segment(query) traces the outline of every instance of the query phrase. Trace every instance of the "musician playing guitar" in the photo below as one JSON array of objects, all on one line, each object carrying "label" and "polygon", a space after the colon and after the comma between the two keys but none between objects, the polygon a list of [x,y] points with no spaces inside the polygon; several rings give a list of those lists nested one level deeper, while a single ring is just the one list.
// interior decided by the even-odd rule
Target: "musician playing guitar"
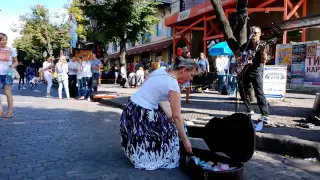
[{"label": "musician playing guitar", "polygon": [[242,92],[241,98],[244,103],[246,109],[246,113],[253,116],[254,112],[251,107],[250,98],[250,88],[253,87],[255,94],[261,113],[261,118],[258,119],[267,123],[269,116],[269,111],[266,99],[264,95],[263,88],[263,72],[264,66],[267,60],[266,46],[264,42],[260,41],[261,32],[261,28],[257,26],[253,28],[253,34],[251,40],[245,44],[241,48],[241,52],[245,51],[246,52],[251,52],[251,58],[248,59],[249,64],[244,67],[242,76],[239,85],[240,94]]}]

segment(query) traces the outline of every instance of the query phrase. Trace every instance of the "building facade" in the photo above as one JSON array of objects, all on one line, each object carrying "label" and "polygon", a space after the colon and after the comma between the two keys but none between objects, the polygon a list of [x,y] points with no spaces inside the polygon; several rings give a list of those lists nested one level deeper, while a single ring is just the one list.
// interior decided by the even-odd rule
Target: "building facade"
[{"label": "building facade", "polygon": [[[163,4],[158,6],[158,10],[155,15],[160,21],[151,29],[151,33],[147,33],[137,42],[133,46],[133,43],[128,42],[126,46],[127,48],[127,62],[135,62],[139,61],[146,62],[161,60],[168,62],[170,62],[173,53],[173,49],[172,45],[173,41],[172,37],[173,35],[173,30],[171,27],[165,26],[165,18],[166,18],[180,12],[180,0],[162,0]],[[114,43],[110,43],[108,49],[108,66],[111,66],[115,64],[119,66],[119,52],[120,48],[118,44]]]}]

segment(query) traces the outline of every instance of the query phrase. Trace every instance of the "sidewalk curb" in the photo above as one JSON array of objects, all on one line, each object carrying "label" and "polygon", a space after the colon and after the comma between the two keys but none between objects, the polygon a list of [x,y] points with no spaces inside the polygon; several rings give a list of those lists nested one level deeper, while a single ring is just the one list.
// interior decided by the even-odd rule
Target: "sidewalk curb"
[{"label": "sidewalk curb", "polygon": [[[256,149],[273,153],[277,153],[279,154],[292,156],[302,158],[315,158],[320,161],[320,143],[317,142],[304,140],[296,138],[291,136],[283,135],[275,135],[273,134],[256,132]],[[116,107],[122,109],[124,109],[125,105],[108,99],[100,99],[98,102],[105,105],[110,106]]]}]

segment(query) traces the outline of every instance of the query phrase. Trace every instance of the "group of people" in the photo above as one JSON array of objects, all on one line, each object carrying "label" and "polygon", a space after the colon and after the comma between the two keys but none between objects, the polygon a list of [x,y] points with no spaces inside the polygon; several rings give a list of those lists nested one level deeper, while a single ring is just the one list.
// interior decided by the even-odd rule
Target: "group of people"
[{"label": "group of people", "polygon": [[59,84],[58,93],[59,99],[62,99],[62,89],[64,88],[66,95],[67,99],[70,99],[70,97],[76,97],[82,100],[86,99],[91,100],[90,98],[92,94],[97,92],[100,74],[100,69],[103,65],[93,52],[90,58],[86,56],[78,58],[74,57],[68,62],[65,56],[61,53],[58,61],[55,65],[53,62],[54,58],[50,57],[43,63],[42,71],[45,79],[47,83],[47,97],[51,97],[51,88],[53,83],[54,71],[56,74],[56,78]]}]

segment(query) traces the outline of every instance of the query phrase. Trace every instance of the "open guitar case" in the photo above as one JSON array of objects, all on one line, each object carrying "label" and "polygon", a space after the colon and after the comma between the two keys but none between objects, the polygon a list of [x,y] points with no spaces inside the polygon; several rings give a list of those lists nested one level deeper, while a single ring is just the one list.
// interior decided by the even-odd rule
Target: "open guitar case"
[{"label": "open guitar case", "polygon": [[[252,158],[255,150],[255,130],[251,120],[250,116],[242,113],[236,113],[224,118],[213,118],[207,123],[205,127],[187,126],[188,136],[195,138],[200,138],[204,140],[210,150],[193,148],[193,154],[187,154],[181,144],[181,156],[180,167],[186,172],[195,180],[243,180],[243,164]],[[215,171],[205,170],[200,166],[191,161],[191,156],[195,156],[207,162],[210,161],[215,163],[219,162],[225,164],[229,164],[230,167],[236,167],[235,169],[226,171]],[[226,156],[219,155],[222,151]],[[218,155],[217,152],[221,152]]]}]

